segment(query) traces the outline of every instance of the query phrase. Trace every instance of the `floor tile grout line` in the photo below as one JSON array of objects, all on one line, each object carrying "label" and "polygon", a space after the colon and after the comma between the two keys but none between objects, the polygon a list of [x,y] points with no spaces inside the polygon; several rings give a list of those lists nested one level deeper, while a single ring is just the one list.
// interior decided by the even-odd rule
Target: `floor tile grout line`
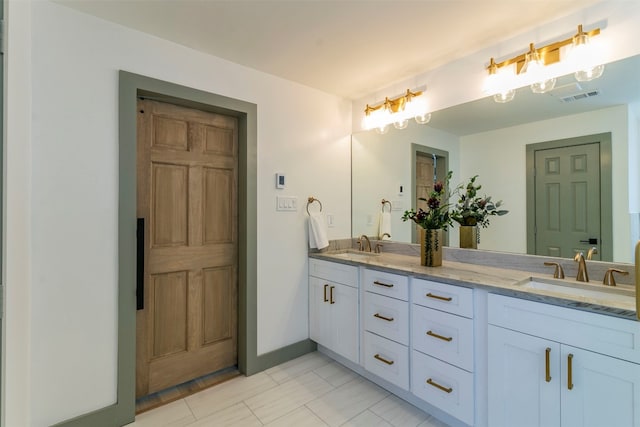
[{"label": "floor tile grout line", "polygon": [[239,403],[242,403],[250,412],[258,421],[263,427],[265,424],[250,407],[245,401],[246,400],[243,400]]},{"label": "floor tile grout line", "polygon": [[[196,416],[195,413],[193,415],[196,420],[200,420],[208,417],[225,410],[237,404],[242,403],[248,407],[245,400],[252,398],[266,392],[268,392],[281,385],[277,383],[277,382],[269,377],[273,382],[274,384],[268,388],[250,395],[251,396],[245,396],[240,400],[235,400],[230,402],[225,406],[218,409],[213,412],[205,414],[201,417]],[[245,376],[239,378],[250,378]],[[255,375],[261,375],[259,373]],[[189,404],[187,400],[187,406]],[[189,406],[189,407],[191,411],[191,407]]]}]

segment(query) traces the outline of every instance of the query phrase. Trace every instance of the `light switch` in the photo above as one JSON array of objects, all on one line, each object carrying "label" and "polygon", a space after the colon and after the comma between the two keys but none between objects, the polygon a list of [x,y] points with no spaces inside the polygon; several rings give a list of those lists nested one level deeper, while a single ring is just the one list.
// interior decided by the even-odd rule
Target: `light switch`
[{"label": "light switch", "polygon": [[297,197],[293,196],[276,196],[276,211],[297,211]]}]

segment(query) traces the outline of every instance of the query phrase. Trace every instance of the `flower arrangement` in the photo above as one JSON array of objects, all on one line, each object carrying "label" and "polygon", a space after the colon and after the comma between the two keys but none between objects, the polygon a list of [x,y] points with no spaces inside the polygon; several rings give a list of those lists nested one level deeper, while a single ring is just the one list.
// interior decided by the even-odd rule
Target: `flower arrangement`
[{"label": "flower arrangement", "polygon": [[433,190],[430,194],[428,199],[420,198],[418,199],[427,202],[428,210],[424,211],[421,207],[417,212],[413,209],[405,211],[402,217],[402,221],[412,220],[421,227],[428,230],[442,229],[446,231],[448,227],[452,225],[452,220],[449,210],[450,205],[449,200],[451,194],[449,190],[449,183],[453,171],[449,171],[446,176],[444,182],[439,181],[434,184]]},{"label": "flower arrangement", "polygon": [[[459,196],[459,200],[450,214],[452,219],[462,225],[478,225],[484,228],[488,227],[489,223],[489,217],[496,215],[501,216],[507,214],[508,210],[503,210],[497,209],[502,205],[502,201],[493,202],[490,196],[479,197],[478,192],[483,186],[474,184],[479,175],[474,175],[465,188],[462,184],[455,189]],[[460,192],[464,188],[464,192]]]}]

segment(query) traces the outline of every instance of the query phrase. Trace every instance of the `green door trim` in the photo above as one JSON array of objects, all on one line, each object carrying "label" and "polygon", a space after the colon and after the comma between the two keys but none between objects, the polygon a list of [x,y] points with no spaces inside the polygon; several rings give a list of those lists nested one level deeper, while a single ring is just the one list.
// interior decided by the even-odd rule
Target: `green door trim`
[{"label": "green door trim", "polygon": [[599,250],[603,261],[613,261],[613,228],[612,195],[612,137],[610,132],[531,144],[526,145],[526,212],[527,234],[527,254],[535,254],[535,151],[594,143],[600,143],[600,162],[601,214],[601,242]]},{"label": "green door trim", "polygon": [[307,339],[265,354],[257,356],[257,105],[243,101],[119,70],[119,196],[118,219],[118,302],[117,403],[58,424],[57,427],[107,427],[122,426],[135,420],[135,378],[136,310],[135,290],[136,278],[136,120],[137,98],[142,96],[189,107],[238,117],[239,129],[239,166],[238,187],[239,239],[238,298],[238,369],[246,375],[251,375],[314,350],[315,344]]}]

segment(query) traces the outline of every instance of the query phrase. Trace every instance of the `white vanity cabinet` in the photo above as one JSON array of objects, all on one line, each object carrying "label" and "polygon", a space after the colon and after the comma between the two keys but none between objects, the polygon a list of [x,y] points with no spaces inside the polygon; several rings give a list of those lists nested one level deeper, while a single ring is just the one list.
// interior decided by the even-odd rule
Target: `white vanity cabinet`
[{"label": "white vanity cabinet", "polygon": [[309,333],[312,340],[355,363],[359,363],[359,320],[358,267],[315,259],[309,259]]},{"label": "white vanity cabinet", "polygon": [[363,314],[363,364],[366,370],[388,381],[405,390],[409,390],[409,328],[408,277],[370,269],[365,269],[362,276],[363,296],[364,301]]},{"label": "white vanity cabinet", "polygon": [[470,425],[474,425],[474,353],[473,290],[468,288],[419,279],[414,279],[411,284],[412,292],[412,361],[411,390],[414,395]]},{"label": "white vanity cabinet", "polygon": [[593,426],[640,427],[640,326],[638,322],[513,298],[489,294],[488,367],[489,425],[493,427],[510,426]]}]

